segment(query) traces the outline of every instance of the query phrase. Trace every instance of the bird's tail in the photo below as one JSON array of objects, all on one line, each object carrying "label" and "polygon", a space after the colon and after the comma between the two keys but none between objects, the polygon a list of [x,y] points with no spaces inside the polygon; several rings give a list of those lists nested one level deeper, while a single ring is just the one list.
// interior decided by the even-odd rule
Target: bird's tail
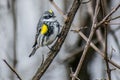
[{"label": "bird's tail", "polygon": [[28,56],[30,57],[34,55],[37,49],[37,48],[34,47],[30,55]]}]

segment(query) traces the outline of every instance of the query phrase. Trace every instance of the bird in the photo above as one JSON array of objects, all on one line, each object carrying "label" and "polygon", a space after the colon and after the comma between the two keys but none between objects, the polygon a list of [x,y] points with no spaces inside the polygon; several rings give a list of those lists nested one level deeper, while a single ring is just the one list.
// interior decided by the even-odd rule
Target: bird
[{"label": "bird", "polygon": [[33,48],[31,53],[30,53],[29,57],[33,56],[36,52],[37,49],[44,46],[47,46],[53,43],[58,36],[60,32],[60,23],[58,22],[54,13],[53,10],[50,9],[50,10],[44,12],[40,18],[38,23],[37,26],[36,30],[37,28],[36,32],[34,45],[31,47]]}]

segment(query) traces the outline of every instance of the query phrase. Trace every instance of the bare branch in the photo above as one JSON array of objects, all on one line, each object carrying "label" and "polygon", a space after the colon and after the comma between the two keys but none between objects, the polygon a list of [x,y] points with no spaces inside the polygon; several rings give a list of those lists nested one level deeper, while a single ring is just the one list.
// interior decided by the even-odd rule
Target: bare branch
[{"label": "bare branch", "polygon": [[113,20],[119,19],[120,17],[120,16],[119,16],[112,18],[105,21],[109,22]]},{"label": "bare branch", "polygon": [[118,39],[117,38],[116,34],[115,33],[116,30],[119,30],[119,26],[118,28],[115,28],[117,29],[113,31],[110,27],[110,33],[113,37],[113,39],[114,39],[116,44],[118,48],[120,48],[120,44]]},{"label": "bare branch", "polygon": [[5,59],[2,60],[5,62],[5,63],[10,69],[14,74],[15,72],[15,74],[18,78],[19,80],[23,80],[22,79],[19,75],[14,68],[11,67]]},{"label": "bare branch", "polygon": [[111,46],[110,58],[111,59],[112,59],[113,53],[114,52],[116,52],[116,50]]},{"label": "bare branch", "polygon": [[17,62],[17,56],[16,51],[17,53],[16,49],[17,41],[17,20],[16,22],[17,18],[16,20],[15,6],[15,1],[17,0],[13,0],[12,3],[12,12],[14,25],[12,26],[14,26],[13,30],[14,28],[13,32],[14,30],[13,35],[13,67],[16,68]]},{"label": "bare branch", "polygon": [[90,2],[92,0],[89,0],[85,2],[82,2],[82,4],[85,4]]},{"label": "bare branch", "polygon": [[74,77],[75,79],[80,80],[78,77],[74,76],[74,71],[73,73],[72,68],[70,68],[70,73],[71,71],[70,77]]},{"label": "bare branch", "polygon": [[64,18],[66,21],[67,17],[63,12],[56,4],[54,1],[55,0],[50,0],[51,3],[57,10]]},{"label": "bare branch", "polygon": [[42,66],[44,62],[44,55],[42,55],[42,62],[40,66]]},{"label": "bare branch", "polygon": [[76,58],[76,55],[77,57],[80,53],[81,52],[84,50],[84,47],[79,47],[81,48],[78,48],[74,50],[72,50],[74,51],[69,53],[71,54],[62,61],[64,62],[68,62],[75,58]]},{"label": "bare branch", "polygon": [[[104,39],[101,32],[101,29],[97,29],[96,32],[96,33],[98,40],[103,48],[103,50],[105,46],[104,45]],[[88,10],[88,14],[89,13],[91,17],[91,21],[93,21],[94,9],[92,6],[92,2],[90,2],[87,6]],[[97,22],[98,22],[98,21],[97,20]]]},{"label": "bare branch", "polygon": [[109,17],[119,9],[120,5],[120,3],[114,8],[113,9],[107,16],[106,14],[106,18],[105,16],[97,25],[97,28],[99,28],[99,26],[105,22]]},{"label": "bare branch", "polygon": [[[99,53],[104,59],[105,57],[104,52],[101,51],[94,45],[95,44],[91,42],[90,45],[97,53],[98,51],[98,55]],[[82,32],[75,30],[73,31],[77,33],[86,41],[88,41],[88,39]],[[109,62],[110,63],[117,68],[120,69],[120,65],[116,64],[116,63],[109,59],[107,59]]]},{"label": "bare branch", "polygon": [[[89,38],[87,42],[82,55],[76,70],[74,74],[75,77],[76,75],[77,77],[80,71],[84,60],[87,52],[90,45],[90,43],[92,39],[93,35],[96,30],[95,28],[96,24],[97,17],[99,10],[99,6],[100,0],[97,0],[96,9],[95,7],[95,12],[93,20],[92,28],[91,32],[89,36]],[[76,80],[74,79],[76,78],[72,77],[72,80]]]},{"label": "bare branch", "polygon": [[[111,70],[110,69],[108,59],[107,61],[108,58],[107,47],[108,49],[107,45],[107,41],[108,27],[110,25],[104,24],[103,27],[104,25],[105,37],[105,45],[104,50],[105,58],[104,58],[107,70],[106,69],[107,73],[108,80],[111,80]],[[107,14],[106,10],[108,9],[106,8],[107,6],[107,4],[105,0],[103,1],[101,0],[101,5],[103,17]]]},{"label": "bare branch", "polygon": [[105,24],[114,25],[120,25],[120,23],[115,23],[109,22],[111,23],[105,22]]}]

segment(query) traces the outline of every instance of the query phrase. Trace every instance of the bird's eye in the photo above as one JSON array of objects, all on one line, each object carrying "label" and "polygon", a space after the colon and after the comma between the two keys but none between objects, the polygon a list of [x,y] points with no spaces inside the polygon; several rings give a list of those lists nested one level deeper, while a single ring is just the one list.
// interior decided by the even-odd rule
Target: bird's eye
[{"label": "bird's eye", "polygon": [[52,15],[49,15],[49,17],[52,17]]},{"label": "bird's eye", "polygon": [[45,19],[48,19],[50,17],[48,16],[44,16]]},{"label": "bird's eye", "polygon": [[45,18],[43,19],[48,19],[52,17],[52,15],[48,15],[43,17]]}]

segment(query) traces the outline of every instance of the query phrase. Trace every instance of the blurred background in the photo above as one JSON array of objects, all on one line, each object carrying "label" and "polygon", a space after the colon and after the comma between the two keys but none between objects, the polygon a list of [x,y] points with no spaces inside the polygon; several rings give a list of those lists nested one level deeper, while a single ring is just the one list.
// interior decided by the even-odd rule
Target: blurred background
[{"label": "blurred background", "polygon": [[[30,53],[32,50],[32,44],[33,46],[36,31],[36,27],[40,17],[42,13],[47,10],[52,9],[57,17],[57,20],[61,23],[59,24],[64,25],[64,19],[51,3],[47,0],[0,0],[0,80],[18,80],[16,76],[8,67],[3,61],[3,59],[7,60],[8,63],[17,70],[18,74],[22,77],[23,80],[31,80],[31,79],[34,75],[42,61],[42,55],[44,54],[45,57],[47,57],[47,52],[48,54],[49,50],[47,47],[43,47],[38,50],[34,56],[30,58],[28,57]],[[70,80],[70,70],[71,68],[74,72],[76,68],[80,58],[86,42],[76,33],[74,33],[70,31],[59,53],[54,60],[44,75],[43,75],[41,80]],[[89,48],[88,53],[83,64],[82,69],[79,75],[80,79],[83,80],[102,80],[106,79],[106,67],[105,62],[101,56],[97,54],[96,53],[92,48]],[[111,50],[112,52],[112,60],[118,64],[119,66],[120,64],[120,19],[116,19],[116,20],[111,21],[108,28],[108,49],[109,57],[111,54]],[[95,3],[96,0],[91,0],[90,2],[81,5],[74,19],[73,23],[80,27],[82,26],[82,27],[86,26],[89,27],[81,31],[88,37],[90,32],[92,21],[92,14],[94,10],[96,4]],[[96,33],[94,37],[93,36],[93,41],[99,49],[103,50],[104,32],[104,28],[100,28]],[[65,14],[67,14],[73,2],[73,0],[55,0],[55,2],[62,10]],[[120,4],[120,0],[104,0],[106,4],[106,5],[105,9],[108,14],[112,9],[112,8],[119,4]],[[111,72],[111,74],[112,80],[120,80],[120,70],[116,69]],[[120,9],[118,9],[118,11],[113,14],[112,17],[120,16]],[[100,12],[98,20],[100,20],[104,17]],[[99,38],[99,34],[101,35],[102,39],[101,41]],[[115,68],[114,66],[110,65],[110,68]],[[71,29],[75,29],[77,27],[71,27]],[[89,1],[87,0],[82,0],[85,1]]]}]

